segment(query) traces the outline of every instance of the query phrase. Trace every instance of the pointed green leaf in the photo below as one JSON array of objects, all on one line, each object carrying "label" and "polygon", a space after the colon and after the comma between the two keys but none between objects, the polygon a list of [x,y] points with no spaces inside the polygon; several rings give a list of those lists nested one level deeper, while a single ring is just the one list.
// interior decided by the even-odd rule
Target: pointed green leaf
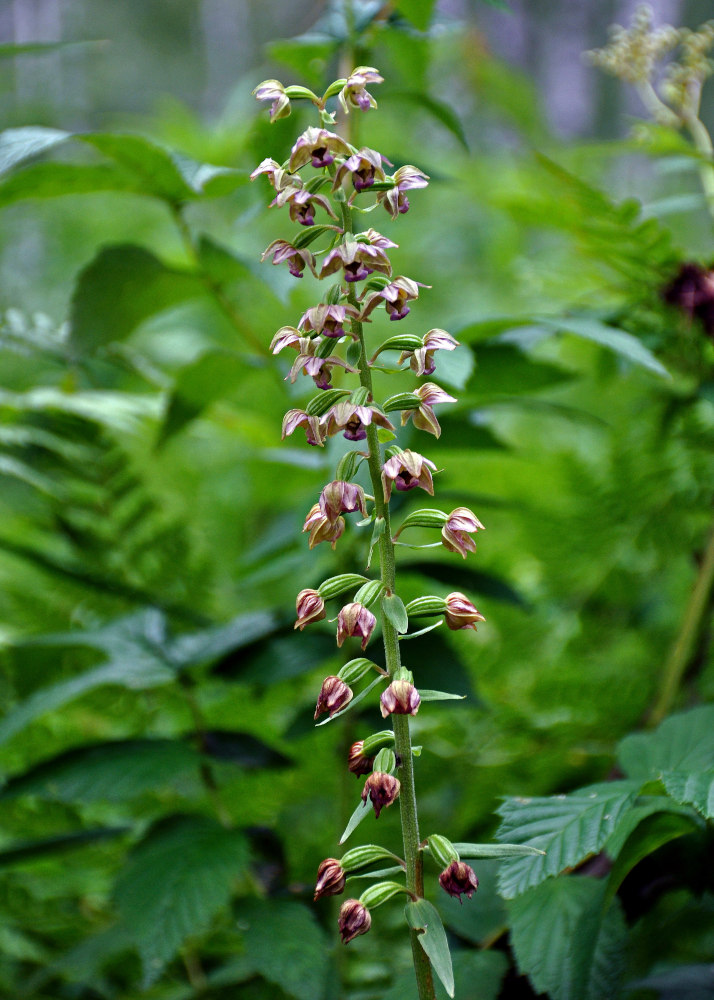
[{"label": "pointed green leaf", "polygon": [[499,889],[506,898],[511,898],[574,865],[601,849],[623,815],[631,806],[640,787],[638,782],[617,781],[582,788],[568,795],[519,799],[507,799],[497,812],[504,818],[496,837],[504,842],[524,843],[544,851],[545,855],[526,857],[504,862],[500,871]]},{"label": "pointed green leaf", "polygon": [[344,843],[359,824],[372,810],[372,806],[369,794],[365,801],[361,801],[354,811],[339,841],[340,845]]},{"label": "pointed green leaf", "polygon": [[406,633],[408,629],[408,616],[404,605],[401,599],[397,594],[393,593],[382,598],[382,606],[384,614],[394,627],[398,633]]},{"label": "pointed green leaf", "polygon": [[35,126],[8,129],[0,133],[0,174],[4,174],[23,161],[45,152],[69,139],[70,133],[58,129]]},{"label": "pointed green leaf", "polygon": [[417,931],[419,943],[429,958],[433,968],[443,985],[449,997],[454,997],[454,981],[451,957],[446,936],[441,918],[435,907],[425,899],[408,902],[405,908],[407,922],[411,928]]},{"label": "pointed green leaf", "polygon": [[639,862],[662,846],[694,831],[697,828],[692,816],[667,810],[660,810],[645,817],[632,832],[614,861],[608,880],[607,891],[608,900],[613,897],[626,877]]},{"label": "pointed green leaf", "polygon": [[432,690],[425,690],[420,688],[419,692],[422,702],[449,700],[463,700],[468,696],[464,695]]},{"label": "pointed green leaf", "polygon": [[540,323],[559,333],[570,333],[596,343],[610,350],[634,364],[638,365],[667,378],[671,377],[668,371],[644,344],[631,334],[623,330],[610,326],[590,317],[566,317],[562,319],[542,319]]},{"label": "pointed green leaf", "polygon": [[461,858],[472,859],[501,859],[527,856],[542,855],[546,853],[539,849],[528,845],[512,844],[479,844],[459,842],[453,845]]}]

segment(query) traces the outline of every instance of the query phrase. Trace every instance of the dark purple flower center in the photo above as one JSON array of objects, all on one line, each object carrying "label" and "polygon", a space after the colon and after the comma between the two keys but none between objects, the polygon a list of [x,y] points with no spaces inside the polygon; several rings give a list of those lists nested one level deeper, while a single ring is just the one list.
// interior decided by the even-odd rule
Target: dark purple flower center
[{"label": "dark purple flower center", "polygon": [[375,180],[375,173],[374,168],[370,165],[359,169],[353,172],[353,184],[356,191],[361,191],[372,186]]},{"label": "dark purple flower center", "polygon": [[418,479],[412,475],[407,470],[403,470],[395,477],[395,485],[398,491],[406,491],[418,486]]},{"label": "dark purple flower center", "polygon": [[316,168],[326,167],[334,161],[334,157],[329,152],[326,146],[318,146],[320,147],[315,147],[311,150],[312,162],[312,166]]},{"label": "dark purple flower center", "polygon": [[328,389],[331,384],[331,376],[332,374],[329,366],[322,365],[319,371],[313,375],[313,378],[317,388],[324,389]]},{"label": "dark purple flower center", "polygon": [[340,321],[331,319],[326,319],[323,328],[321,332],[327,337],[334,338],[338,338],[345,335],[345,331]]},{"label": "dark purple flower center", "polygon": [[357,441],[366,439],[367,435],[366,429],[362,422],[356,417],[352,417],[344,426],[344,437],[349,440]]},{"label": "dark purple flower center", "polygon": [[295,255],[289,259],[289,270],[292,275],[298,278],[302,278],[303,276],[302,272],[304,268],[305,264],[301,257]]},{"label": "dark purple flower center", "polygon": [[406,304],[406,302],[399,300],[395,303],[386,302],[386,311],[388,312],[390,320],[395,321],[403,319],[410,312],[410,308]]},{"label": "dark purple flower center", "polygon": [[297,210],[297,221],[303,225],[314,225],[314,207],[312,203],[309,202],[299,206]]},{"label": "dark purple flower center", "polygon": [[400,192],[398,195],[398,212],[402,214],[406,213],[409,209],[410,205],[408,198]]},{"label": "dark purple flower center", "polygon": [[360,261],[355,261],[345,265],[344,269],[345,273],[345,280],[348,282],[355,282],[365,279],[373,270],[368,268]]}]

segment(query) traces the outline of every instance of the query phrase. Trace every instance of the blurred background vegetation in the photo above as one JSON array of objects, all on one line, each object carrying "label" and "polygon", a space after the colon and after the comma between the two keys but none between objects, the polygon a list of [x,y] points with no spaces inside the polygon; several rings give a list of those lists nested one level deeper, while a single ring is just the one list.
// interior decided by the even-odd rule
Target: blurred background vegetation
[{"label": "blurred background vegetation", "polygon": [[[311,717],[321,680],[344,660],[326,623],[293,635],[296,590],[362,564],[366,537],[355,528],[333,553],[308,550],[301,523],[341,453],[338,441],[319,454],[296,439],[279,442],[281,414],[306,398],[304,385],[284,383],[285,361],[268,356],[270,337],[315,302],[316,286],[256,262],[267,243],[287,232],[262,183],[247,184],[247,174],[267,155],[281,161],[310,119],[303,107],[271,127],[249,92],[265,76],[322,88],[349,53],[383,73],[378,112],[359,119],[360,139],[398,164],[415,163],[433,178],[394,228],[385,217],[371,223],[397,240],[396,271],[430,284],[401,330],[449,329],[464,345],[439,366],[436,378],[460,400],[442,414],[442,440],[426,447],[410,426],[399,438],[438,461],[438,505],[471,507],[488,528],[468,564],[439,550],[402,551],[400,594],[467,592],[488,619],[475,635],[432,633],[409,650],[418,684],[466,693],[468,702],[421,711],[415,721],[421,830],[472,842],[493,838],[501,797],[559,794],[616,776],[615,747],[622,737],[673,712],[714,701],[709,615],[702,614],[682,676],[666,687],[667,663],[698,577],[711,524],[714,412],[713,350],[701,323],[663,302],[662,292],[683,260],[711,265],[711,228],[691,152],[682,138],[648,126],[645,143],[629,138],[634,118],[644,117],[635,96],[582,61],[581,51],[605,43],[610,22],[626,22],[634,5],[609,1],[355,3],[360,36],[346,39],[340,2],[270,0],[11,0],[0,9],[2,128],[41,126],[59,131],[0,140],[0,590],[1,636],[0,805],[0,994],[56,1000],[298,997],[303,1000],[411,998],[400,906],[378,910],[371,935],[335,949],[335,906],[310,902],[316,865],[332,854],[360,788],[343,764],[348,744],[382,726],[375,706],[314,731]],[[697,861],[702,831],[664,849],[622,884],[629,936],[617,974],[645,997],[713,996],[701,977],[688,994],[670,970],[702,971],[714,951],[714,897]],[[471,904],[438,901],[456,948],[458,998],[527,997],[542,991],[524,954],[514,963],[507,914],[487,862]],[[709,0],[657,0],[654,20],[696,26],[712,14]],[[609,983],[548,992],[570,1000],[621,995]],[[368,837],[398,848],[398,819],[386,811]],[[702,119],[714,124],[711,88]]]}]

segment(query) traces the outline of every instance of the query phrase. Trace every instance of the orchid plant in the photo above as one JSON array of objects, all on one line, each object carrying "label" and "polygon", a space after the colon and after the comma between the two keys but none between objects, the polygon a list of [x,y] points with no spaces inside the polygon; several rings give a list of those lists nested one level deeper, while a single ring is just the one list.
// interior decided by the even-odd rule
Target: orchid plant
[{"label": "orchid plant", "polygon": [[[458,342],[445,330],[390,336],[369,353],[364,329],[382,306],[390,321],[403,321],[424,285],[404,275],[394,275],[389,253],[399,245],[371,227],[359,232],[359,216],[382,205],[393,222],[410,209],[410,192],[427,187],[429,176],[409,163],[388,174],[391,162],[371,147],[356,148],[334,130],[337,116],[327,106],[334,97],[345,115],[378,107],[368,87],[384,82],[376,68],[361,66],[329,86],[321,98],[304,87],[266,80],[253,91],[257,99],[271,101],[271,121],[290,115],[292,99],[310,100],[318,115],[318,125],[306,129],[297,139],[286,162],[265,158],[250,177],[266,176],[276,194],[270,206],[287,207],[290,220],[304,228],[289,239],[273,240],[261,257],[275,265],[286,264],[294,278],[302,279],[306,271],[319,280],[332,278],[317,304],[306,310],[294,326],[282,326],[270,345],[275,355],[287,348],[297,352],[287,376],[293,383],[301,374],[313,379],[318,391],[303,408],[289,409],[282,424],[283,439],[302,428],[309,446],[320,447],[337,434],[358,445],[339,460],[334,480],[326,484],[304,521],[310,549],[326,541],[334,548],[346,529],[344,514],[360,513],[359,526],[373,526],[365,565],[370,569],[374,549],[379,553],[379,577],[350,572],[328,578],[316,589],[303,589],[297,594],[295,628],[302,629],[327,617],[326,602],[352,595],[336,614],[338,647],[357,639],[364,654],[381,619],[386,670],[364,655],[348,660],[337,674],[324,679],[317,700],[315,718],[336,719],[381,684],[380,715],[392,719],[392,729],[370,734],[351,745],[346,765],[353,774],[366,777],[360,800],[339,843],[344,843],[362,819],[399,802],[404,848],[403,859],[376,845],[364,845],[320,862],[314,899],[342,893],[352,873],[386,862],[393,867],[375,873],[375,882],[359,896],[342,903],[338,928],[344,944],[370,930],[373,909],[399,894],[407,895],[406,912],[420,1000],[434,999],[433,969],[451,997],[455,991],[447,941],[437,909],[425,898],[424,858],[437,864],[439,885],[451,896],[472,898],[479,878],[463,858],[504,857],[537,852],[521,845],[454,844],[439,832],[423,839],[419,831],[410,722],[425,702],[459,696],[417,689],[413,672],[401,664],[400,644],[443,623],[451,630],[475,630],[484,617],[464,593],[419,597],[405,605],[397,593],[395,545],[402,532],[415,527],[440,530],[443,546],[465,558],[477,549],[472,536],[485,527],[471,510],[460,506],[448,513],[432,506],[411,512],[395,530],[389,509],[393,494],[421,489],[433,497],[435,463],[420,453],[398,447],[391,413],[438,439],[441,429],[433,407],[456,399],[431,380],[378,402],[374,394],[372,376],[384,351],[400,352],[397,371],[410,371],[419,379],[435,373],[438,351],[454,351]],[[437,623],[410,634],[409,620],[437,616]],[[354,378],[355,388],[332,387],[336,368],[342,380]],[[368,491],[355,481],[367,468]]]}]

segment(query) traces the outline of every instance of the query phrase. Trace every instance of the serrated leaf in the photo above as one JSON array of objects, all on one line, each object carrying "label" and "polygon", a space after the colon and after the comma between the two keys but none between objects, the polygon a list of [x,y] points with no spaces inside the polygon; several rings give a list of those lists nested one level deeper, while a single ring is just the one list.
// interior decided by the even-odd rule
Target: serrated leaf
[{"label": "serrated leaf", "polygon": [[382,598],[382,608],[385,616],[393,626],[398,633],[403,634],[407,632],[408,628],[408,616],[403,602],[397,594],[393,593]]},{"label": "serrated leaf", "polygon": [[316,1000],[324,995],[326,976],[330,967],[325,962],[327,942],[324,934],[310,910],[300,903],[271,900],[243,900],[238,909],[238,921],[243,930],[246,954],[255,970],[268,982],[276,985],[289,996],[302,1000]]},{"label": "serrated leaf", "polygon": [[444,986],[449,997],[454,997],[455,990],[452,964],[448,943],[441,918],[435,907],[425,899],[408,902],[405,908],[405,916],[410,927],[417,931],[419,943],[428,957],[434,970]]},{"label": "serrated leaf", "polygon": [[652,733],[638,733],[627,736],[620,742],[617,752],[619,765],[628,776],[645,781],[658,778],[663,771],[707,772],[710,768],[714,759],[714,705],[704,705],[691,710],[670,716]]},{"label": "serrated leaf", "polygon": [[505,898],[512,898],[600,850],[624,813],[632,804],[640,786],[634,782],[621,781],[585,787],[568,795],[522,799],[507,799],[497,812],[504,818],[496,836],[500,841],[529,844],[546,852],[544,856],[526,857],[503,863],[499,879],[499,888]]},{"label": "serrated leaf", "polygon": [[591,878],[569,876],[549,880],[529,890],[508,905],[511,929],[511,938],[519,970],[529,977],[537,993],[546,993],[555,1000],[609,1000],[616,995],[621,973],[626,928],[617,904],[603,915],[603,883]]},{"label": "serrated leaf", "polygon": [[714,819],[714,769],[705,772],[695,773],[683,771],[666,771],[662,773],[661,779],[669,795],[679,803],[690,804],[707,819]]},{"label": "serrated leaf", "polygon": [[246,840],[239,831],[227,829],[205,816],[172,816],[158,822],[130,853],[116,883],[114,898],[123,922],[131,932],[143,960],[145,980],[147,985],[159,975],[164,964],[176,954],[187,936],[204,931],[214,916],[229,900],[234,880],[246,870],[249,858]]}]

